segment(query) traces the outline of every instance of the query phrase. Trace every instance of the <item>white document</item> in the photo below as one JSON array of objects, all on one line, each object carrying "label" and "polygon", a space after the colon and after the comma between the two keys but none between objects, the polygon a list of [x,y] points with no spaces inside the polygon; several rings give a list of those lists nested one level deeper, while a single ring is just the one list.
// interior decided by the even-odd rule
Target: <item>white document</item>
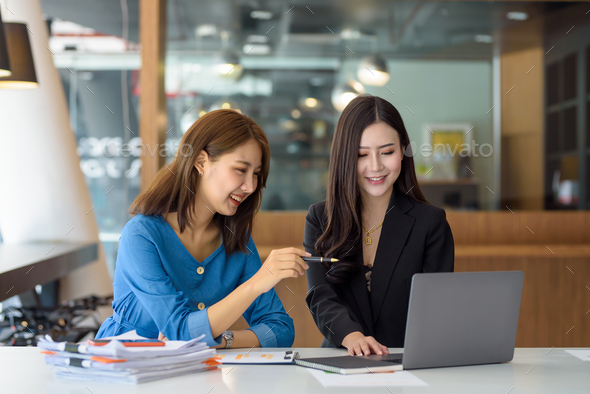
[{"label": "white document", "polygon": [[309,373],[313,375],[324,387],[367,387],[371,386],[375,387],[380,386],[427,386],[429,385],[408,371],[401,371],[382,373],[371,373],[348,375],[337,374],[315,369],[308,368]]},{"label": "white document", "polygon": [[262,351],[250,352],[220,352],[217,356],[223,364],[293,364],[294,357],[297,357],[297,352],[290,351],[274,352],[266,352]]},{"label": "white document", "polygon": [[148,368],[161,368],[173,365],[188,363],[193,363],[204,362],[216,356],[216,349],[208,348],[203,350],[178,356],[143,358],[121,362],[106,363],[97,361],[93,361],[89,355],[81,355],[70,353],[57,353],[54,355],[46,355],[45,360],[46,364],[55,365],[63,365],[68,366],[72,365],[71,359],[80,359],[81,356],[84,361],[82,367],[100,370],[126,370],[135,369],[144,370]]},{"label": "white document", "polygon": [[204,338],[204,334],[189,341],[166,341],[165,346],[143,347],[124,347],[121,342],[114,340],[103,346],[92,346],[85,343],[73,345],[77,349],[73,350],[68,350],[65,342],[55,342],[48,334],[38,342],[36,346],[44,350],[55,352],[61,352],[68,351],[76,353],[117,358],[134,359],[148,357],[154,357],[173,356],[191,353],[208,348],[205,342],[198,342]]},{"label": "white document", "polygon": [[590,349],[586,349],[580,350],[577,349],[573,350],[568,350],[566,349],[565,351],[578,358],[584,361],[590,361]]},{"label": "white document", "polygon": [[151,339],[149,338],[143,337],[138,335],[135,329],[116,336],[112,336],[103,338],[100,339],[116,340],[124,340],[122,339],[129,340],[136,340]]},{"label": "white document", "polygon": [[196,364],[192,363],[170,369],[161,369],[157,371],[152,371],[133,373],[126,373],[123,371],[117,374],[104,371],[97,371],[89,369],[71,367],[67,370],[53,365],[54,373],[55,378],[63,378],[73,380],[90,380],[114,383],[129,383],[134,384],[188,374],[189,373],[206,371],[218,368],[216,367],[209,367],[198,363]]}]

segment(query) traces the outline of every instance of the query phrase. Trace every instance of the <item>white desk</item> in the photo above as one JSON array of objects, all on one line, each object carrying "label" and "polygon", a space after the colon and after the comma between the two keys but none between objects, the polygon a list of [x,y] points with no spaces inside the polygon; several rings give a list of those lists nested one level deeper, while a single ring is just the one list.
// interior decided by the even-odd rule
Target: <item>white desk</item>
[{"label": "white desk", "polygon": [[[380,394],[399,393],[480,393],[501,394],[586,393],[590,392],[590,363],[578,359],[561,349],[533,348],[517,349],[512,363],[477,366],[418,370],[410,371],[427,383],[429,387],[392,387],[388,389],[384,387],[335,389],[326,389],[302,367],[287,365],[272,365],[262,366],[244,365],[224,366],[218,371],[211,371],[136,385],[111,384],[94,382],[77,382],[54,379],[37,348],[8,348],[0,348],[0,361],[1,393],[105,394],[132,393],[189,393],[194,394],[253,393],[258,394],[295,393],[299,394],[332,392],[356,393],[363,392]],[[345,350],[335,349],[301,348],[296,350],[304,357],[312,357],[344,355]]]}]

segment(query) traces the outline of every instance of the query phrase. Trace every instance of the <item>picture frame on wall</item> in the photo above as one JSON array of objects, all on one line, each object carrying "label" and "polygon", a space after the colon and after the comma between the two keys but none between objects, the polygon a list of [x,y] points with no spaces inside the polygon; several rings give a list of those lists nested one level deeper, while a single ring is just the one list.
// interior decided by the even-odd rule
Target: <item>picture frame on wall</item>
[{"label": "picture frame on wall", "polygon": [[[422,146],[419,153],[421,163],[417,164],[419,176],[426,179],[449,180],[460,178],[469,177],[462,170],[469,161],[473,153],[474,141],[474,125],[466,122],[464,123],[437,123],[425,124],[423,128],[423,141],[425,141],[426,147]],[[423,174],[420,169],[427,169]]]}]

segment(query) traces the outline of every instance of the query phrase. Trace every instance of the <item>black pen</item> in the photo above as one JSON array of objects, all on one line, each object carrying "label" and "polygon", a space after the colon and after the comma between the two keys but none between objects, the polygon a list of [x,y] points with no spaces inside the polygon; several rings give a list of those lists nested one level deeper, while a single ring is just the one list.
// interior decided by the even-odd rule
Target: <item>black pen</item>
[{"label": "black pen", "polygon": [[337,262],[340,260],[333,258],[315,257],[302,257],[303,260],[307,262]]}]

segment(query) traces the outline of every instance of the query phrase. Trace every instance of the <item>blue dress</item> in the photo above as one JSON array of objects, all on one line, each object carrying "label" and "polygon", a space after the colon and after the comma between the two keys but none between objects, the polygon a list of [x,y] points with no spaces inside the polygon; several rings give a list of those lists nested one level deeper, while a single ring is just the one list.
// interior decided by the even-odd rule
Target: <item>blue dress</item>
[{"label": "blue dress", "polygon": [[[160,332],[170,340],[189,340],[204,334],[208,346],[215,346],[222,343],[222,337],[213,338],[207,312],[208,307],[220,301],[255,274],[263,266],[252,238],[247,245],[250,253],[237,252],[227,255],[223,244],[202,262],[197,261],[183,245],[173,229],[161,215],[153,216],[137,215],[126,224],[121,234],[115,271],[113,313],[102,325],[96,337],[102,338],[136,330],[139,335],[150,338],[157,338]],[[252,331],[256,334],[262,347],[291,347],[294,339],[294,329],[293,320],[285,311],[275,291],[271,290],[259,296],[243,314]]]}]

